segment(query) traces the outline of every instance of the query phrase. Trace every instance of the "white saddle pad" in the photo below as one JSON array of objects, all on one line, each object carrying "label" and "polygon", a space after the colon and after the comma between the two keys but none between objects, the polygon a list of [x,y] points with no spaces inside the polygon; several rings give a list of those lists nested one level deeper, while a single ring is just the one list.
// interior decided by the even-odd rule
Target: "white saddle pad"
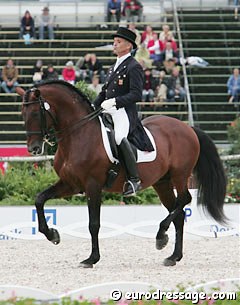
[{"label": "white saddle pad", "polygon": [[[144,127],[145,130],[153,146],[154,150],[150,152],[143,151],[137,150],[137,163],[144,162],[150,162],[155,160],[157,154],[156,149],[156,145],[154,139],[152,135],[148,129]],[[103,123],[101,117],[99,117],[99,118],[101,125],[101,129],[103,142],[105,150],[109,159],[112,163],[117,162],[119,161],[115,159],[112,153],[112,152],[107,134],[107,132],[106,128]]]}]

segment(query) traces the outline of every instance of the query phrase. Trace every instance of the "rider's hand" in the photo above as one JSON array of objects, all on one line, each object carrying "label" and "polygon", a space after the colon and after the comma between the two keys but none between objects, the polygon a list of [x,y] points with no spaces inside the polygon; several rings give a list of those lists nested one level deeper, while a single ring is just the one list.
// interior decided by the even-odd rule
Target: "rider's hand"
[{"label": "rider's hand", "polygon": [[104,110],[108,110],[114,106],[116,106],[116,102],[115,98],[111,98],[109,99],[108,99],[103,102],[102,102],[101,106]]}]

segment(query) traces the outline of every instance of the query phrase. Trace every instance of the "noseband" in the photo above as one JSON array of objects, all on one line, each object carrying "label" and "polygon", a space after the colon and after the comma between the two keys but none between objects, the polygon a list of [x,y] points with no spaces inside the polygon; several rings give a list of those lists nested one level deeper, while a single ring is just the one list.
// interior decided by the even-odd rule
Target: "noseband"
[{"label": "noseband", "polygon": [[34,93],[37,89],[38,88],[32,88],[28,90],[27,90],[25,95],[24,98],[23,106],[27,106],[33,104],[39,104],[39,111],[38,113],[40,117],[40,130],[36,131],[32,131],[26,130],[26,135],[28,136],[37,135],[41,135],[43,139],[43,141],[47,143],[52,147],[55,143],[49,140],[54,136],[50,130],[47,125],[47,115],[49,115],[55,127],[57,125],[57,121],[53,114],[47,109],[46,110],[45,103],[47,102],[40,94],[37,99],[33,101],[28,101],[28,100],[30,93]]}]

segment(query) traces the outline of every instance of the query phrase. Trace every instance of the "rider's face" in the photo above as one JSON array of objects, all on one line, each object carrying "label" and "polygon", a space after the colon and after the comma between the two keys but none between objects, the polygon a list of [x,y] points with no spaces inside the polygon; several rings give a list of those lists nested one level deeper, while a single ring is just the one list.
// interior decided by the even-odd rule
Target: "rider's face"
[{"label": "rider's face", "polygon": [[113,50],[114,54],[115,54],[119,57],[120,57],[130,52],[131,52],[132,46],[132,44],[126,40],[120,37],[115,37],[114,40],[113,46]]}]

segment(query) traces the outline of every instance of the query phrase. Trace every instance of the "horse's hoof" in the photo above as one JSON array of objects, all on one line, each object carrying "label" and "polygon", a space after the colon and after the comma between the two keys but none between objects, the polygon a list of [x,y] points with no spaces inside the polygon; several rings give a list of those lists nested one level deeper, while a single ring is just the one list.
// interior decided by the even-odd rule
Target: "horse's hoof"
[{"label": "horse's hoof", "polygon": [[176,264],[176,260],[170,259],[171,258],[168,258],[164,259],[164,263],[163,261],[164,266],[175,266]]},{"label": "horse's hoof", "polygon": [[50,230],[49,228],[51,238],[50,236],[49,240],[55,245],[58,245],[60,242],[60,236],[57,230],[52,228]]},{"label": "horse's hoof", "polygon": [[159,250],[163,249],[167,244],[169,239],[167,234],[165,234],[164,233],[163,238],[159,239],[156,239],[156,249]]},{"label": "horse's hoof", "polygon": [[93,268],[93,264],[92,264],[88,262],[87,263],[87,259],[86,261],[82,261],[79,265],[79,267],[84,268]]}]

